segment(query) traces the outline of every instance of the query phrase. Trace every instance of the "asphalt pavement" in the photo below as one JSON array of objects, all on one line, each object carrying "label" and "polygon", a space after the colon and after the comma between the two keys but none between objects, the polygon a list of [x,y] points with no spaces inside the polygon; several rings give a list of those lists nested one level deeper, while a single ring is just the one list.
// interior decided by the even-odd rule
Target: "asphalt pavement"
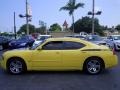
[{"label": "asphalt pavement", "polygon": [[[26,74],[20,75],[11,75],[7,73],[1,69],[0,70],[0,90],[120,90],[120,64],[119,62],[118,66],[111,69],[106,70],[100,74],[98,75],[89,75],[85,74],[82,72],[78,71],[56,72],[27,72]],[[117,52],[117,54],[120,61],[120,52]],[[0,52],[1,55],[3,53],[1,52]]]}]

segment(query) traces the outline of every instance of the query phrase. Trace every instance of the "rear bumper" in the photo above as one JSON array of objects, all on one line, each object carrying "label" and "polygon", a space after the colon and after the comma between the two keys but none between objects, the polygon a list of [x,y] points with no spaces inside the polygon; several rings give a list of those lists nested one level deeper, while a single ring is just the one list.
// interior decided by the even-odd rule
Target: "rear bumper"
[{"label": "rear bumper", "polygon": [[106,66],[104,67],[109,68],[110,68],[114,67],[118,65],[118,59],[117,55],[112,55],[114,56],[109,56],[107,62],[106,61]]}]

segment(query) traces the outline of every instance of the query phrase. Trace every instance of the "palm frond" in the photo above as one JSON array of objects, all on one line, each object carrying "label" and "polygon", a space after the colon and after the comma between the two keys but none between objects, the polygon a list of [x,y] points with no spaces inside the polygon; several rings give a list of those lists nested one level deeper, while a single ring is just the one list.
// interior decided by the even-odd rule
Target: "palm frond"
[{"label": "palm frond", "polygon": [[58,10],[62,11],[60,10],[66,10],[67,12],[70,8],[67,6],[63,6],[65,7],[62,7]]},{"label": "palm frond", "polygon": [[84,3],[79,3],[77,4],[76,4],[74,8],[76,9],[80,7],[84,8],[82,7],[84,7]]},{"label": "palm frond", "polygon": [[77,3],[76,5],[76,0],[69,0],[67,4],[59,9],[61,10],[59,11],[64,10],[69,11],[69,15],[72,15],[74,11],[75,10],[80,7],[83,7],[84,5],[84,3]]}]

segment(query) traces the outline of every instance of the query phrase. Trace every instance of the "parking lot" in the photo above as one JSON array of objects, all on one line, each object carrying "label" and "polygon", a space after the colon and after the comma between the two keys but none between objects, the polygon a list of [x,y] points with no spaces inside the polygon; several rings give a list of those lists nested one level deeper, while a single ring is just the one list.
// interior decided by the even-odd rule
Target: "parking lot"
[{"label": "parking lot", "polygon": [[[27,72],[26,74],[20,75],[10,75],[5,72],[1,69],[0,70],[0,90],[119,90],[120,88],[120,62],[118,66],[108,70],[106,70],[99,75],[87,75],[82,72],[78,71],[72,71],[62,72],[64,71],[58,72],[42,72],[44,71],[36,72]],[[117,52],[117,54],[120,61],[120,52]],[[2,50],[0,53],[1,54],[2,54]]]}]

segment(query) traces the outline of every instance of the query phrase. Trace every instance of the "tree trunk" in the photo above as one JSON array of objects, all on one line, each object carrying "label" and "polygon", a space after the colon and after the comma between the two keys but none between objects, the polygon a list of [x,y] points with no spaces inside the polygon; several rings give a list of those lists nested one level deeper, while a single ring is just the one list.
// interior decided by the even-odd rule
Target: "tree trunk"
[{"label": "tree trunk", "polygon": [[73,34],[74,32],[74,14],[72,12],[72,23],[73,25],[72,24]]}]

